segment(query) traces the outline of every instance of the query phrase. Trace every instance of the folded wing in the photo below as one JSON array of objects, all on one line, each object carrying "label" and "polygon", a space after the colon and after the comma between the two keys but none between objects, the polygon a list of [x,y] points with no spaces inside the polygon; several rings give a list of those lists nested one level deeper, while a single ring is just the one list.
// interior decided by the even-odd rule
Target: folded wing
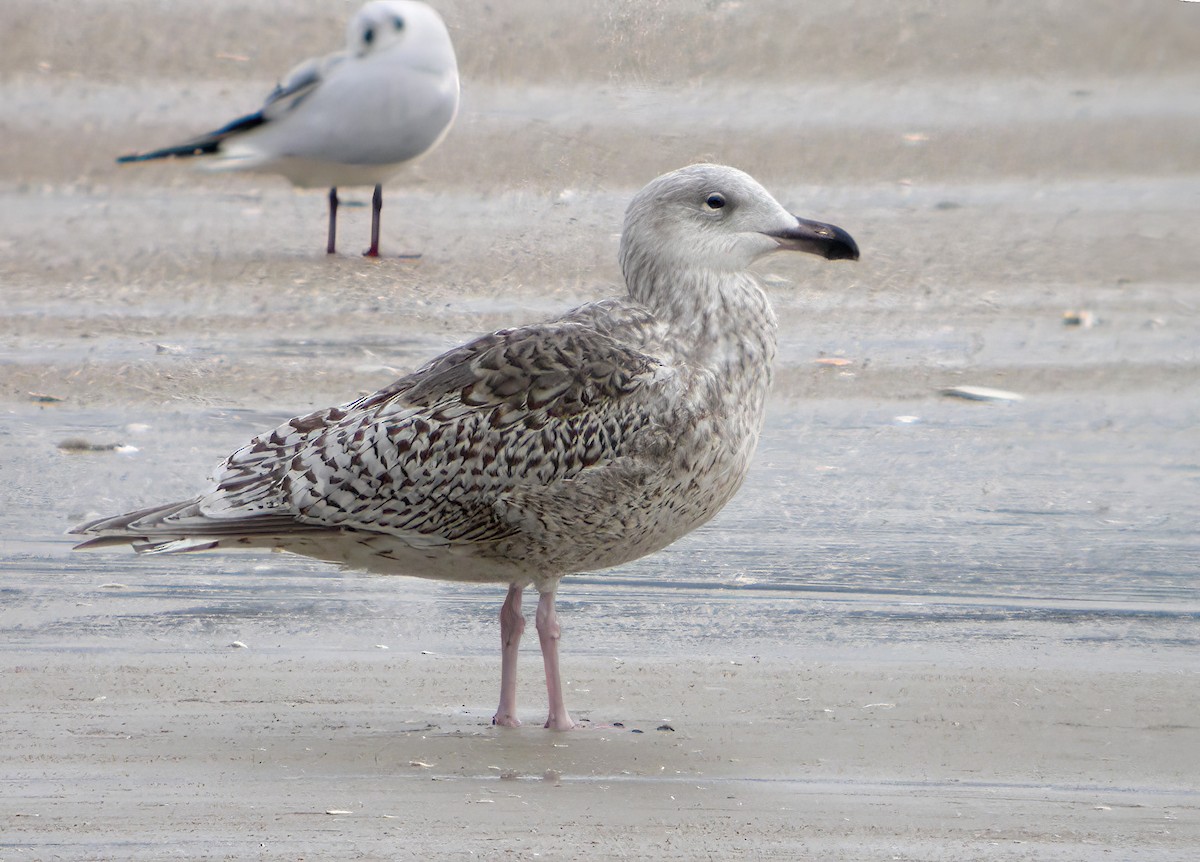
[{"label": "folded wing", "polygon": [[229,457],[218,470],[213,490],[196,499],[86,524],[73,531],[99,537],[88,544],[131,540],[142,551],[195,550],[230,538],[284,536],[333,530],[360,530],[387,533],[417,545],[490,541],[524,530],[520,500],[549,500],[561,483],[600,489],[636,479],[637,440],[660,433],[639,403],[656,389],[672,386],[672,370],[652,356],[624,345],[606,332],[569,317],[557,322],[492,333],[447,353],[385,389],[350,404],[297,417],[256,438]]}]

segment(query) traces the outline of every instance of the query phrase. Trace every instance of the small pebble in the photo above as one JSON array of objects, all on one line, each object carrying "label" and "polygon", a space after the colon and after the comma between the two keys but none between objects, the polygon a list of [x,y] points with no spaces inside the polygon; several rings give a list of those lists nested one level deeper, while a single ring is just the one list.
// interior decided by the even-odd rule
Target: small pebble
[{"label": "small pebble", "polygon": [[974,386],[959,386],[941,390],[943,395],[969,400],[984,401],[1003,401],[1014,402],[1024,400],[1024,396],[1013,392],[993,388]]},{"label": "small pebble", "polygon": [[68,438],[57,443],[57,448],[64,451],[71,452],[93,452],[118,451],[123,445],[119,443],[92,443],[82,438]]}]

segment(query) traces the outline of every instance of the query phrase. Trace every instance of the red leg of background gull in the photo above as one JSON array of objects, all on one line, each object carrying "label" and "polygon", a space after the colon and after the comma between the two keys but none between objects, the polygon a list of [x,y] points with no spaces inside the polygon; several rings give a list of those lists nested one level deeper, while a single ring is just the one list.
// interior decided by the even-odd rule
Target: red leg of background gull
[{"label": "red leg of background gull", "polygon": [[544,661],[549,707],[548,717],[544,727],[559,730],[569,730],[575,726],[565,706],[560,676],[558,650],[561,631],[555,609],[555,593],[553,588],[540,594],[536,617],[536,625]]},{"label": "red leg of background gull", "polygon": [[327,249],[327,254],[334,254],[336,241],[336,216],[339,202],[336,187],[331,187],[329,193],[329,219]]},{"label": "red leg of background gull", "polygon": [[379,257],[379,245],[380,217],[382,206],[382,186],[378,183],[374,189],[372,200],[372,213],[371,246],[363,255],[369,257]]},{"label": "red leg of background gull", "polygon": [[518,646],[525,627],[525,620],[521,613],[523,587],[514,584],[509,587],[507,595],[500,612],[500,624],[502,651],[502,673],[500,703],[492,721],[495,726],[518,727],[520,723],[516,716],[516,701]]}]

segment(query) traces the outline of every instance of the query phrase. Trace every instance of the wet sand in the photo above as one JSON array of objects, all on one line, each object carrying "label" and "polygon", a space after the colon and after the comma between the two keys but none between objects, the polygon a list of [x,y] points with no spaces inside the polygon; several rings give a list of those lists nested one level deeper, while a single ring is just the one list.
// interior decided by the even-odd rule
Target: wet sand
[{"label": "wet sand", "polygon": [[[177,164],[117,168],[114,155],[183,138],[252,108],[296,59],[336,47],[353,2],[232,4],[14,1],[0,37],[0,474],[8,494],[0,515],[0,859],[452,858],[1193,859],[1200,848],[1200,588],[1200,467],[1195,438],[1200,419],[1200,61],[1195,4],[1147,1],[1110,9],[921,4],[613,3],[583,14],[546,3],[440,4],[459,48],[464,111],[445,145],[386,189],[382,261],[366,262],[367,191],[346,190],[339,256],[325,258],[323,193],[293,191],[280,178],[202,174]],[[569,734],[546,733],[536,643],[522,654],[522,729],[489,727],[498,682],[497,589],[361,576],[278,554],[139,559],[124,553],[71,554],[63,531],[83,518],[192,494],[221,456],[276,420],[368,391],[471,334],[547,315],[616,290],[616,236],[627,199],[651,176],[701,158],[746,168],[796,212],[843,225],[864,249],[855,266],[778,258],[761,265],[782,323],[779,377],[757,463],[741,495],[712,524],[649,560],[567,581],[561,590],[568,703],[585,727]],[[972,403],[940,394],[960,384],[1014,390],[1023,401]],[[102,451],[66,451],[70,439]]]}]

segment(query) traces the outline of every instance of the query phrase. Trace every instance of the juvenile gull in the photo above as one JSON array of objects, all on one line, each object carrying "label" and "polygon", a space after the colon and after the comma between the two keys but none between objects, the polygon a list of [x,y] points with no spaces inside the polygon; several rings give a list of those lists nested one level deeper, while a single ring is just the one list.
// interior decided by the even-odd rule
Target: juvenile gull
[{"label": "juvenile gull", "polygon": [[118,162],[137,162],[169,157],[208,157],[208,166],[217,170],[249,170],[281,174],[300,187],[330,187],[327,253],[335,253],[338,186],[373,184],[371,244],[365,255],[378,258],[382,185],[407,163],[429,151],[445,137],[458,111],[459,83],[455,54],[445,24],[435,10],[415,0],[376,0],[363,6],[347,25],[345,51],[301,62],[268,96],[262,108],[209,133],[179,145],[119,158]]},{"label": "juvenile gull", "polygon": [[81,547],[130,543],[137,552],[157,553],[243,547],[277,548],[373,572],[510,585],[500,612],[502,655],[501,693],[494,724],[517,726],[516,673],[523,589],[532,584],[540,594],[535,621],[543,654],[549,706],[546,728],[572,728],[559,679],[556,591],[562,576],[619,565],[662,548],[716,515],[743,482],[761,429],[776,343],[776,318],[749,264],[776,249],[804,251],[831,259],[858,259],[858,248],[845,230],[790,215],[749,175],[726,166],[694,165],[652,180],[629,204],[619,248],[627,296],[583,305],[555,320],[492,333],[453,349],[373,395],[294,419],[252,440],[218,467],[214,487],[197,498],[83,524],[72,532],[96,536]]}]

